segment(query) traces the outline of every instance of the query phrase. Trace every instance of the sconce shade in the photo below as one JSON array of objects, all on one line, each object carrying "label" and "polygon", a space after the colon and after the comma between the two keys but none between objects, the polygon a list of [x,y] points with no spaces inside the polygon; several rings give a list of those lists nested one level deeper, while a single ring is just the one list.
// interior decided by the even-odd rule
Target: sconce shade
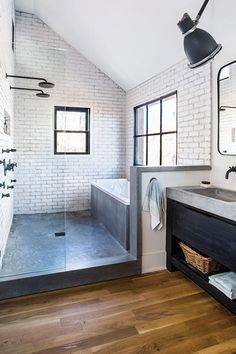
[{"label": "sconce shade", "polygon": [[188,14],[184,14],[183,18],[181,20],[178,25],[184,36],[184,47],[185,53],[189,61],[189,68],[195,68],[205,64],[210,60],[214,58],[217,53],[222,49],[222,45],[217,43],[215,40],[207,31],[197,28],[195,23],[192,20]]}]

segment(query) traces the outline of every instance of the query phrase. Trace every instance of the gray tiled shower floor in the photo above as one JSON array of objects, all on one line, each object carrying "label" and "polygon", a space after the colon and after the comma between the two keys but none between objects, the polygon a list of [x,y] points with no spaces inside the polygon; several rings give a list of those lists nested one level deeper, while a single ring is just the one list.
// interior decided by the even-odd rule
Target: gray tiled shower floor
[{"label": "gray tiled shower floor", "polygon": [[[2,268],[0,271],[0,277],[12,276],[24,274],[41,273],[50,273],[56,271],[63,271],[73,269],[80,269],[99,265],[116,263],[130,259],[128,252],[116,241],[108,230],[93,217],[88,212],[84,213],[78,212],[71,212],[69,213],[40,214],[26,215],[16,215],[14,218],[5,253]],[[55,232],[62,232],[65,231],[66,236],[59,237],[55,237]]]}]

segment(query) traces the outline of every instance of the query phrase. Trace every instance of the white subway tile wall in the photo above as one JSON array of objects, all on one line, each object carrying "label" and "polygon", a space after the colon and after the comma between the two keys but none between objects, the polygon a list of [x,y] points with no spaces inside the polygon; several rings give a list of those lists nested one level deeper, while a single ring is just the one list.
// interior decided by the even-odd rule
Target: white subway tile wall
[{"label": "white subway tile wall", "polygon": [[178,109],[177,116],[178,122],[177,165],[209,165],[211,160],[211,63],[193,70],[188,68],[186,59],[182,61],[127,92],[126,99],[126,172],[129,176],[129,168],[133,161],[134,107],[143,103],[153,100],[177,90],[178,92]]},{"label": "white subway tile wall", "polygon": [[[2,149],[13,148],[13,143],[12,129],[13,127],[13,95],[9,88],[9,82],[6,78],[6,72],[14,72],[14,58],[11,41],[12,35],[12,19],[14,19],[14,12],[13,1],[3,0],[2,12],[0,20],[0,34],[1,38],[0,43],[0,161],[6,160],[8,164],[9,159],[14,160],[14,153],[2,153]],[[13,197],[14,191],[0,188],[0,268],[2,262],[7,240],[11,225],[13,216]],[[3,164],[0,164],[0,183],[5,182],[6,186],[9,185],[13,176],[12,172],[8,172],[6,177],[4,174],[4,169]],[[4,134],[4,123],[7,112],[8,120],[10,116],[11,131],[11,135]],[[11,198],[2,198],[2,193],[6,194],[10,192]]]},{"label": "white subway tile wall", "polygon": [[[34,93],[17,91],[15,106],[15,130],[18,165],[16,174],[18,182],[15,197],[14,210],[15,214],[54,212],[66,210],[84,210],[90,208],[90,182],[99,178],[119,178],[125,176],[125,92],[103,73],[70,46],[39,19],[33,15],[16,12],[16,71],[18,75],[24,75],[44,77],[55,84],[55,88],[46,91],[52,95],[47,99],[37,98]],[[86,107],[91,108],[91,155],[54,155],[54,139],[53,135],[54,121],[54,108],[57,106]],[[18,85],[25,85],[37,88],[37,82],[17,80]]]}]

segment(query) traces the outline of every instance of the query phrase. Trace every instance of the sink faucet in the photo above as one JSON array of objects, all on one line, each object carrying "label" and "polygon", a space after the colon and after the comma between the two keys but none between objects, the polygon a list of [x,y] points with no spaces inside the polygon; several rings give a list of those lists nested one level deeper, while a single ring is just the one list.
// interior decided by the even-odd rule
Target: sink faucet
[{"label": "sink faucet", "polygon": [[233,167],[229,167],[228,171],[226,173],[225,178],[228,179],[229,177],[229,173],[234,172],[236,172],[236,166],[231,166]]}]

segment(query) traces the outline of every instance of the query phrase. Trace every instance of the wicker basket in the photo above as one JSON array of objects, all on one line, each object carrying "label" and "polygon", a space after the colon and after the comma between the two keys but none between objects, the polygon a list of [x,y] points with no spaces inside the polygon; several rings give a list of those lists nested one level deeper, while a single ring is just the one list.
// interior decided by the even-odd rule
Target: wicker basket
[{"label": "wicker basket", "polygon": [[221,264],[217,263],[215,260],[210,257],[204,256],[198,253],[183,243],[181,241],[179,244],[184,254],[186,262],[196,268],[200,271],[205,274],[212,272],[217,271],[221,269]]}]

